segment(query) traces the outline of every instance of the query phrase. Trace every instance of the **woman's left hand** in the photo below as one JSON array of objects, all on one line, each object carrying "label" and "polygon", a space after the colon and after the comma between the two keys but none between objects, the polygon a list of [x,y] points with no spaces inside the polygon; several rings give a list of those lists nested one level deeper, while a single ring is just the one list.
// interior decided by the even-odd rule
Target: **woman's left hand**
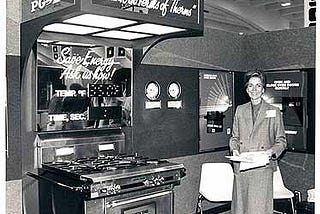
[{"label": "woman's left hand", "polygon": [[268,149],[266,152],[270,160],[271,159],[276,159],[276,155],[273,151],[272,149]]}]

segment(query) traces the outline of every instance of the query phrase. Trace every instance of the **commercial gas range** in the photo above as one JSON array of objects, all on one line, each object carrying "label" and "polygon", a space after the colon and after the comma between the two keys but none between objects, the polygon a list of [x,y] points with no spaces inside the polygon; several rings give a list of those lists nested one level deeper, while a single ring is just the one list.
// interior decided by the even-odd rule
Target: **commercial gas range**
[{"label": "commercial gas range", "polygon": [[89,138],[88,135],[79,136],[72,133],[73,137],[64,135],[59,138],[53,138],[47,134],[38,138],[35,151],[38,155],[37,162],[38,168],[37,173],[31,172],[26,173],[30,176],[39,180],[39,201],[40,213],[51,214],[147,214],[173,214],[174,187],[180,184],[181,178],[185,176],[185,169],[183,164],[169,162],[165,160],[159,160],[141,156],[137,154],[125,154],[121,153],[124,141],[124,135],[118,130],[114,130],[95,134]]}]

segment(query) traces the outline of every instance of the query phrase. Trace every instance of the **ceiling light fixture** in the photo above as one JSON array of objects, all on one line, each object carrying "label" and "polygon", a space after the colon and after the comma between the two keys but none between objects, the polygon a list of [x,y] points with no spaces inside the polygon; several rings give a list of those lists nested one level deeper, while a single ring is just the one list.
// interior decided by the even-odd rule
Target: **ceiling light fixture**
[{"label": "ceiling light fixture", "polygon": [[43,44],[50,44],[56,42],[53,40],[49,40],[41,39],[37,39],[37,42]]},{"label": "ceiling light fixture", "polygon": [[66,42],[58,41],[60,42],[55,42],[54,45],[58,45],[71,46],[79,46],[88,47],[92,47],[96,45],[83,43],[70,42]]},{"label": "ceiling light fixture", "polygon": [[171,33],[184,31],[187,29],[173,27],[169,26],[160,25],[156,24],[146,23],[144,24],[136,25],[124,28],[122,30],[137,32],[142,33],[146,33],[159,35]]},{"label": "ceiling light fixture", "polygon": [[114,28],[121,27],[137,23],[136,21],[123,19],[105,16],[90,14],[81,14],[83,15],[76,16],[63,21],[63,22],[68,23],[83,25],[85,25],[95,27],[100,27],[110,29]]},{"label": "ceiling light fixture", "polygon": [[56,32],[65,33],[75,34],[82,35],[93,33],[103,30],[103,29],[100,28],[88,27],[74,25],[61,23],[53,23],[55,24],[51,24],[44,27],[43,30],[46,31]]},{"label": "ceiling light fixture", "polygon": [[113,30],[112,31],[108,31],[99,33],[93,34],[93,36],[103,37],[110,38],[120,39],[131,40],[143,38],[152,36],[153,35],[138,33],[128,32]]}]

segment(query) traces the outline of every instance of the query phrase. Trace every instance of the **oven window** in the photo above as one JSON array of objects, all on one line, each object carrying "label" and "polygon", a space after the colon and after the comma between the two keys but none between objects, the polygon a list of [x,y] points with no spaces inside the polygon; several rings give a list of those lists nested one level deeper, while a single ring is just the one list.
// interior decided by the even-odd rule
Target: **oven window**
[{"label": "oven window", "polygon": [[121,214],[156,214],[156,207],[155,202],[151,203],[150,203],[146,205],[144,205],[137,207],[131,208],[127,208],[122,210]]},{"label": "oven window", "polygon": [[37,94],[37,107],[36,111],[37,131],[45,131],[98,128],[118,127],[131,125],[131,50],[120,47],[90,47],[68,46],[38,43],[37,50]]}]

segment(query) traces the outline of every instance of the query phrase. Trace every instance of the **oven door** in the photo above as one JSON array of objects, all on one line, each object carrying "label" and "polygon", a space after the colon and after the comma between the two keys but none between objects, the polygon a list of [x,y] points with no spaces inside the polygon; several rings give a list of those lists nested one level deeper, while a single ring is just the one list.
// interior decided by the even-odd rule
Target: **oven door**
[{"label": "oven door", "polygon": [[173,191],[164,191],[150,194],[140,195],[135,197],[125,198],[113,201],[106,200],[107,198],[89,201],[85,201],[85,206],[86,214],[173,214]]}]

